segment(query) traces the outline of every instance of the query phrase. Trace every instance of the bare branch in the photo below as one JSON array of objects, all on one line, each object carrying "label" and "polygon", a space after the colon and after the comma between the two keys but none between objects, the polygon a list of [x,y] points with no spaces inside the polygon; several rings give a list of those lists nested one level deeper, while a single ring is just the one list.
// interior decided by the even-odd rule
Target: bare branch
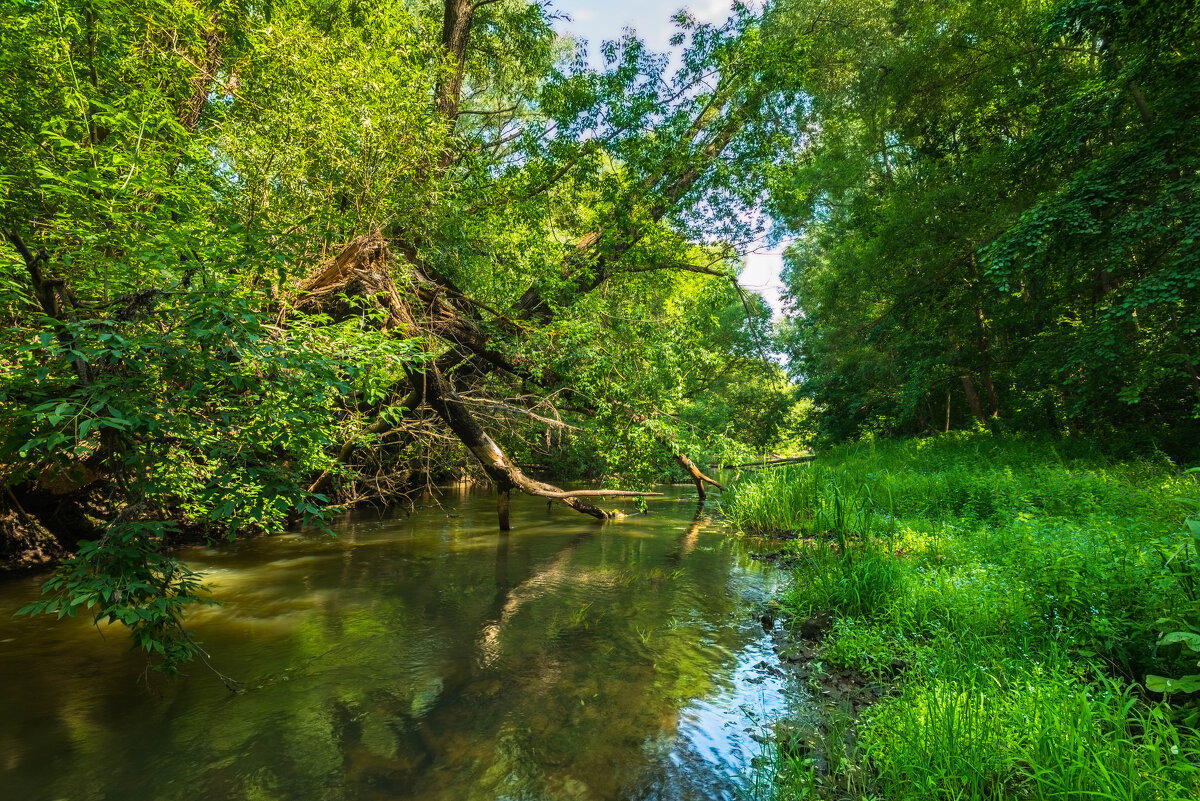
[{"label": "bare branch", "polygon": [[529,410],[502,402],[466,397],[462,397],[463,401],[474,405],[483,406],[493,410],[513,415],[527,417],[554,428],[576,431],[581,431],[579,427],[554,419],[541,416]]},{"label": "bare branch", "polygon": [[563,499],[579,497],[662,497],[664,493],[656,492],[648,492],[617,490],[588,490],[560,491],[555,492],[549,491],[536,492],[536,495],[552,499]]}]

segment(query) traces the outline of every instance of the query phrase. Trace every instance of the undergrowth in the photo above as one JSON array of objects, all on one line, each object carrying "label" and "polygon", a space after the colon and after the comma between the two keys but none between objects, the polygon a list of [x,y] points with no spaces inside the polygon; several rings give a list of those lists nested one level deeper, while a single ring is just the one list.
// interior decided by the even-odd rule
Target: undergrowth
[{"label": "undergrowth", "polygon": [[795,621],[826,611],[835,619],[821,651],[824,663],[890,682],[892,693],[861,716],[851,753],[836,760],[820,760],[780,745],[774,765],[776,798],[990,799],[1200,799],[1200,740],[1188,689],[1200,685],[1194,650],[1200,650],[1200,530],[1178,499],[1197,497],[1194,478],[1158,452],[1115,459],[1094,443],[963,434],[896,443],[867,443],[835,450],[813,463],[763,471],[736,482],[722,504],[728,522],[744,533],[774,537],[797,572],[794,586],[782,603]]}]

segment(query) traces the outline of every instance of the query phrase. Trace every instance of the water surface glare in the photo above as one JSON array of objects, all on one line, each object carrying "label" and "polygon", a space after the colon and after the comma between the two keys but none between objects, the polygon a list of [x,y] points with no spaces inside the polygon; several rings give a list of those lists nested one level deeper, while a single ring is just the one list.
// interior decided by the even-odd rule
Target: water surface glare
[{"label": "water surface glare", "polygon": [[335,527],[338,535],[292,534],[185,552],[223,604],[192,613],[191,626],[219,669],[244,682],[247,691],[234,697],[200,664],[189,665],[179,680],[142,682],[143,661],[118,627],[11,617],[11,611],[37,597],[41,576],[0,584],[0,799],[17,801],[181,801],[204,798],[253,801],[434,800],[607,801],[612,798],[693,801],[758,797],[753,768],[766,724],[783,713],[794,691],[773,667],[770,639],[748,611],[778,589],[775,570],[749,560],[688,495],[676,491],[652,505],[652,514],[604,524],[531,498],[513,498],[513,532],[496,534],[493,495],[461,492],[408,514],[348,516]]}]

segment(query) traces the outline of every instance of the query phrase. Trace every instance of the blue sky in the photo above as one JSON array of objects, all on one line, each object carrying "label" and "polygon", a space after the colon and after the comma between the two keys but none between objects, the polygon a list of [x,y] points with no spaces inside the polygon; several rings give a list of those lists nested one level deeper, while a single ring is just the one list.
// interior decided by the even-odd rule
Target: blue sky
[{"label": "blue sky", "polygon": [[673,29],[670,18],[682,8],[688,8],[700,21],[717,22],[727,17],[731,6],[730,0],[699,0],[689,3],[678,0],[610,0],[606,2],[583,0],[551,0],[552,8],[571,17],[571,22],[561,21],[558,26],[560,30],[588,40],[590,53],[595,57],[599,43],[604,40],[618,38],[625,27],[634,28],[655,50],[667,50]]},{"label": "blue sky", "polygon": [[[654,50],[665,51],[670,49],[669,40],[675,28],[670,19],[682,8],[688,8],[699,21],[718,22],[728,17],[732,0],[695,0],[689,3],[678,0],[609,0],[603,3],[592,0],[551,0],[551,9],[565,14],[571,19],[559,21],[556,25],[559,31],[587,41],[590,61],[599,66],[599,46],[602,41],[619,38],[624,28],[633,28]],[[780,308],[779,294],[781,287],[779,276],[783,260],[778,251],[769,251],[764,247],[762,251],[744,254],[745,266],[738,279],[741,285],[762,295],[778,315]]]}]

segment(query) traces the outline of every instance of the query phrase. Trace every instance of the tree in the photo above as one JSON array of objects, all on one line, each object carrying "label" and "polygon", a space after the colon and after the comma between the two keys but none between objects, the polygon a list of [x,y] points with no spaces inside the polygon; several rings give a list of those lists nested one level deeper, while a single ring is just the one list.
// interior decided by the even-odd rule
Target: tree
[{"label": "tree", "polygon": [[[60,531],[52,506],[92,524],[32,610],[121,620],[168,668],[199,652],[180,624],[187,605],[206,599],[198,578],[170,554],[169,545],[188,530],[232,536],[324,516],[330,496],[353,501],[368,486],[396,491],[411,477],[468,453],[500,490],[500,526],[512,486],[608,518],[587,496],[620,491],[565,492],[534,478],[512,454],[530,456],[545,432],[593,441],[586,471],[645,483],[668,469],[687,471],[701,490],[710,481],[686,454],[747,454],[736,423],[772,400],[752,397],[726,404],[723,418],[697,415],[731,370],[764,377],[759,387],[771,398],[788,395],[762,360],[763,307],[748,302],[734,283],[733,244],[750,232],[740,212],[760,197],[778,139],[775,115],[797,102],[779,56],[786,44],[761,38],[761,19],[743,8],[724,26],[699,25],[681,16],[681,35],[692,42],[678,77],[633,37],[610,46],[610,67],[598,73],[564,57],[539,6],[513,0],[410,9],[403,3],[306,0],[242,8],[181,2],[134,6],[80,1],[15,6],[0,18],[6,64],[23,83],[4,83],[2,152],[12,158],[0,217],[16,258],[4,264],[5,352],[14,354],[0,377],[5,426],[0,463],[15,515]],[[430,13],[448,22],[440,36],[429,34]],[[698,420],[720,424],[719,433],[697,430]]]},{"label": "tree", "polygon": [[[1194,83],[1183,76],[1195,63],[1195,11],[1175,3],[980,3],[964,2],[832,4],[813,46],[830,64],[813,72],[811,118],[806,150],[776,184],[774,212],[800,234],[789,255],[790,296],[798,313],[785,339],[793,372],[824,410],[826,435],[841,439],[865,432],[910,433],[1001,421],[1016,428],[1062,428],[1185,420],[1195,407],[1190,309],[1197,260],[1190,240],[1194,142]],[[1151,80],[1166,116],[1156,116],[1144,87]],[[792,14],[808,13],[806,3],[786,5]],[[1113,58],[1117,50],[1130,53],[1128,63]]]}]

